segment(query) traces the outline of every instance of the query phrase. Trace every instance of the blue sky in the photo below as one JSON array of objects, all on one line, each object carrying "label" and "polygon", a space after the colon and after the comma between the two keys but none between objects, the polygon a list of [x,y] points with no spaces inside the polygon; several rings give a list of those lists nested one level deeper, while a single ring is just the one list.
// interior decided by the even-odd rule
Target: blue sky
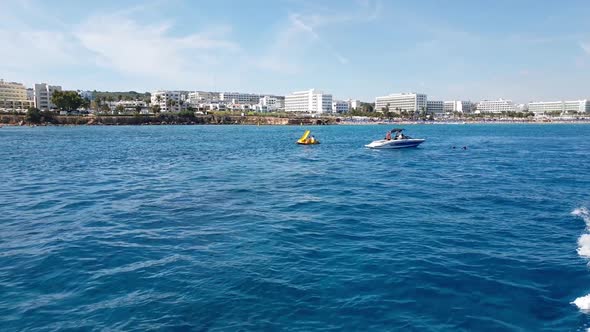
[{"label": "blue sky", "polygon": [[0,78],[22,82],[29,86],[36,82],[58,84],[67,89],[151,91],[157,89],[232,91],[283,94],[298,90],[317,88],[333,94],[337,99],[355,98],[371,102],[377,96],[395,92],[414,91],[427,93],[430,99],[493,99],[502,97],[519,101],[590,98],[590,1],[534,1],[524,0],[466,1],[411,1],[359,0],[325,1],[297,0],[203,1],[193,0],[103,1],[85,2],[69,0],[1,0],[0,8]]}]

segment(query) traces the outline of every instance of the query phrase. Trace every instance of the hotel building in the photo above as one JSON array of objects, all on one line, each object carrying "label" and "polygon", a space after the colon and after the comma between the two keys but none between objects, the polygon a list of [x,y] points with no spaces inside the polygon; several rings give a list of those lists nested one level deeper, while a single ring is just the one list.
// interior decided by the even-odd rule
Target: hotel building
[{"label": "hotel building", "polygon": [[349,103],[348,101],[334,100],[332,103],[332,112],[335,113],[347,113],[349,110]]},{"label": "hotel building", "polygon": [[258,104],[260,99],[262,96],[258,94],[254,94],[234,92],[223,92],[219,94],[220,98],[220,101],[222,101],[226,104],[248,104],[252,105],[254,104]]},{"label": "hotel building", "polygon": [[215,92],[194,91],[196,92],[190,92],[188,95],[188,102],[193,105],[206,104],[217,102],[219,102],[220,98],[220,94],[216,92]]},{"label": "hotel building", "polygon": [[478,103],[477,108],[477,113],[493,113],[512,112],[516,111],[516,107],[511,100],[498,99],[500,100],[483,100]]},{"label": "hotel building", "polygon": [[281,98],[274,96],[265,96],[259,99],[258,107],[261,111],[265,111],[270,112],[277,111],[284,108],[284,100]]},{"label": "hotel building", "polygon": [[383,112],[387,107],[391,111],[417,111],[427,108],[427,98],[426,94],[414,93],[395,93],[387,96],[377,97],[375,103],[375,110],[379,112]]},{"label": "hotel building", "polygon": [[542,115],[546,113],[558,112],[563,113],[571,113],[575,112],[586,113],[590,113],[590,101],[586,100],[577,100],[575,101],[565,101],[543,102],[532,102],[528,104],[528,110],[536,115]]},{"label": "hotel building", "polygon": [[440,115],[444,114],[444,102],[442,101],[427,101],[427,111],[430,113]]},{"label": "hotel building", "polygon": [[347,100],[349,107],[349,109],[360,109],[361,105],[361,104],[360,100],[349,99]]},{"label": "hotel building", "polygon": [[180,112],[181,108],[181,102],[180,104],[181,97],[181,93],[178,91],[157,91],[151,93],[151,105],[159,105],[161,112]]},{"label": "hotel building", "polygon": [[444,113],[452,113],[456,112],[463,113],[470,113],[472,109],[473,103],[469,101],[445,101],[444,104]]},{"label": "hotel building", "polygon": [[285,112],[297,112],[320,113],[327,113],[332,112],[332,94],[326,94],[320,91],[311,88],[310,90],[294,92],[285,97]]},{"label": "hotel building", "polygon": [[27,99],[27,90],[23,84],[15,82],[7,82],[1,79],[0,80],[0,109],[11,110],[25,110],[34,105],[33,101]]},{"label": "hotel building", "polygon": [[60,91],[62,90],[61,86],[57,86],[49,85],[45,83],[34,84],[34,97],[35,107],[41,110],[49,110],[57,108],[51,101],[52,96],[55,91]]}]

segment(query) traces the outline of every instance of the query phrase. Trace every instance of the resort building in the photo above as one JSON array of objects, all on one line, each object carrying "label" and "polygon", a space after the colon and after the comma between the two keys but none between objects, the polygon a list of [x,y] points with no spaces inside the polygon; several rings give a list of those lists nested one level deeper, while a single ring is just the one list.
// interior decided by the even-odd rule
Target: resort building
[{"label": "resort building", "polygon": [[284,108],[284,99],[274,96],[265,96],[259,99],[258,107],[257,109],[264,112],[269,112],[278,111]]},{"label": "resort building", "polygon": [[498,99],[500,100],[483,100],[478,103],[476,112],[481,113],[495,113],[512,112],[516,111],[516,107],[511,100]]},{"label": "resort building", "polygon": [[444,114],[444,102],[442,101],[427,101],[427,110],[428,112],[433,114],[440,115]]},{"label": "resort building", "polygon": [[348,101],[336,100],[332,102],[332,112],[341,114],[342,113],[347,113],[349,110],[349,103]]},{"label": "resort building", "polygon": [[576,112],[581,113],[590,113],[590,100],[577,100],[575,101],[564,101],[542,102],[532,102],[528,104],[528,110],[536,115],[543,115],[547,113],[572,113]]},{"label": "resort building", "polygon": [[349,107],[350,110],[355,109],[360,109],[361,105],[361,104],[360,100],[349,99],[347,100]]},{"label": "resort building", "polygon": [[448,113],[448,114],[457,112],[460,113],[470,113],[474,105],[472,102],[468,101],[444,101],[444,113]]},{"label": "resort building", "polygon": [[326,94],[320,91],[311,88],[310,90],[294,92],[285,97],[285,112],[297,112],[320,113],[327,113],[332,112],[332,94]]},{"label": "resort building", "polygon": [[23,84],[15,82],[7,82],[1,79],[0,80],[0,109],[5,110],[12,111],[25,110],[34,105],[33,101],[27,99],[27,90]]},{"label": "resort building", "polygon": [[55,91],[60,91],[62,90],[61,86],[57,86],[49,85],[45,83],[34,84],[34,101],[35,107],[41,110],[49,110],[57,108],[51,101],[52,96]]},{"label": "resort building", "polygon": [[256,94],[243,93],[235,92],[221,92],[220,95],[220,100],[227,104],[231,103],[232,104],[249,104],[251,105],[258,104],[260,99],[263,96]]},{"label": "resort building", "polygon": [[395,93],[387,96],[377,97],[375,103],[375,110],[379,112],[383,112],[387,109],[390,111],[418,111],[427,108],[427,98],[426,94],[414,93]]},{"label": "resort building", "polygon": [[151,93],[151,105],[159,105],[160,109],[160,112],[179,112],[181,109],[181,93],[178,91],[157,91]]},{"label": "resort building", "polygon": [[197,91],[193,92],[188,93],[188,102],[193,105],[203,104],[207,104],[217,102],[220,100],[220,94],[217,92],[212,92]]}]

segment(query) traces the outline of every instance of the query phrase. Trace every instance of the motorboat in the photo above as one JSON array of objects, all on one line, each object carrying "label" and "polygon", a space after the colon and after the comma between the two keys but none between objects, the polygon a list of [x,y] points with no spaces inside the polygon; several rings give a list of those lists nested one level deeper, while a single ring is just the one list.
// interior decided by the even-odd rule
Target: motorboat
[{"label": "motorboat", "polygon": [[403,129],[395,128],[388,132],[385,139],[379,140],[374,141],[364,146],[374,149],[391,149],[410,148],[419,146],[426,139],[412,138],[403,134]]},{"label": "motorboat", "polygon": [[320,144],[319,140],[315,139],[315,138],[312,134],[310,137],[310,130],[306,130],[299,140],[296,143],[300,145],[313,145]]}]

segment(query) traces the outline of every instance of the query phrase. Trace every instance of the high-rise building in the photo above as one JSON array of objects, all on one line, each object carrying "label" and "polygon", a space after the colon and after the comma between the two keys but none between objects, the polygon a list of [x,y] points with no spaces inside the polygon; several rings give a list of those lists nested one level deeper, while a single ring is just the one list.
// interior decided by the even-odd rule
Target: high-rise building
[{"label": "high-rise building", "polygon": [[178,91],[156,91],[151,93],[151,101],[150,99],[152,105],[159,105],[160,109],[160,112],[179,112],[181,109],[181,93]]},{"label": "high-rise building", "polygon": [[511,100],[497,99],[499,100],[484,100],[480,101],[477,105],[477,111],[480,113],[493,113],[512,112],[516,111],[515,106]]},{"label": "high-rise building", "polygon": [[442,101],[429,101],[431,100],[427,101],[427,111],[430,113],[440,115],[444,114],[444,102]]},{"label": "high-rise building", "polygon": [[0,80],[0,108],[7,110],[24,110],[28,108],[33,106],[33,102],[27,99],[27,89],[23,84],[15,82],[7,82],[1,79]]},{"label": "high-rise building", "polygon": [[311,88],[310,90],[294,92],[289,95],[285,96],[285,112],[297,112],[320,113],[332,112],[332,94],[326,94],[320,91]]},{"label": "high-rise building", "polygon": [[57,108],[51,101],[52,96],[55,91],[60,91],[62,90],[61,86],[57,86],[49,85],[45,83],[38,83],[40,84],[35,84],[34,89],[35,107],[41,110],[49,110]]},{"label": "high-rise building", "polygon": [[532,102],[528,104],[528,110],[538,115],[542,115],[546,113],[551,113],[555,112],[564,113],[571,113],[575,112],[584,113],[590,113],[590,101],[586,99],[586,100],[565,101],[543,102]]},{"label": "high-rise building", "polygon": [[379,112],[383,112],[384,110],[389,109],[389,111],[413,111],[426,110],[427,106],[427,98],[426,94],[416,93],[395,93],[387,96],[377,97],[375,103],[375,110]]}]

